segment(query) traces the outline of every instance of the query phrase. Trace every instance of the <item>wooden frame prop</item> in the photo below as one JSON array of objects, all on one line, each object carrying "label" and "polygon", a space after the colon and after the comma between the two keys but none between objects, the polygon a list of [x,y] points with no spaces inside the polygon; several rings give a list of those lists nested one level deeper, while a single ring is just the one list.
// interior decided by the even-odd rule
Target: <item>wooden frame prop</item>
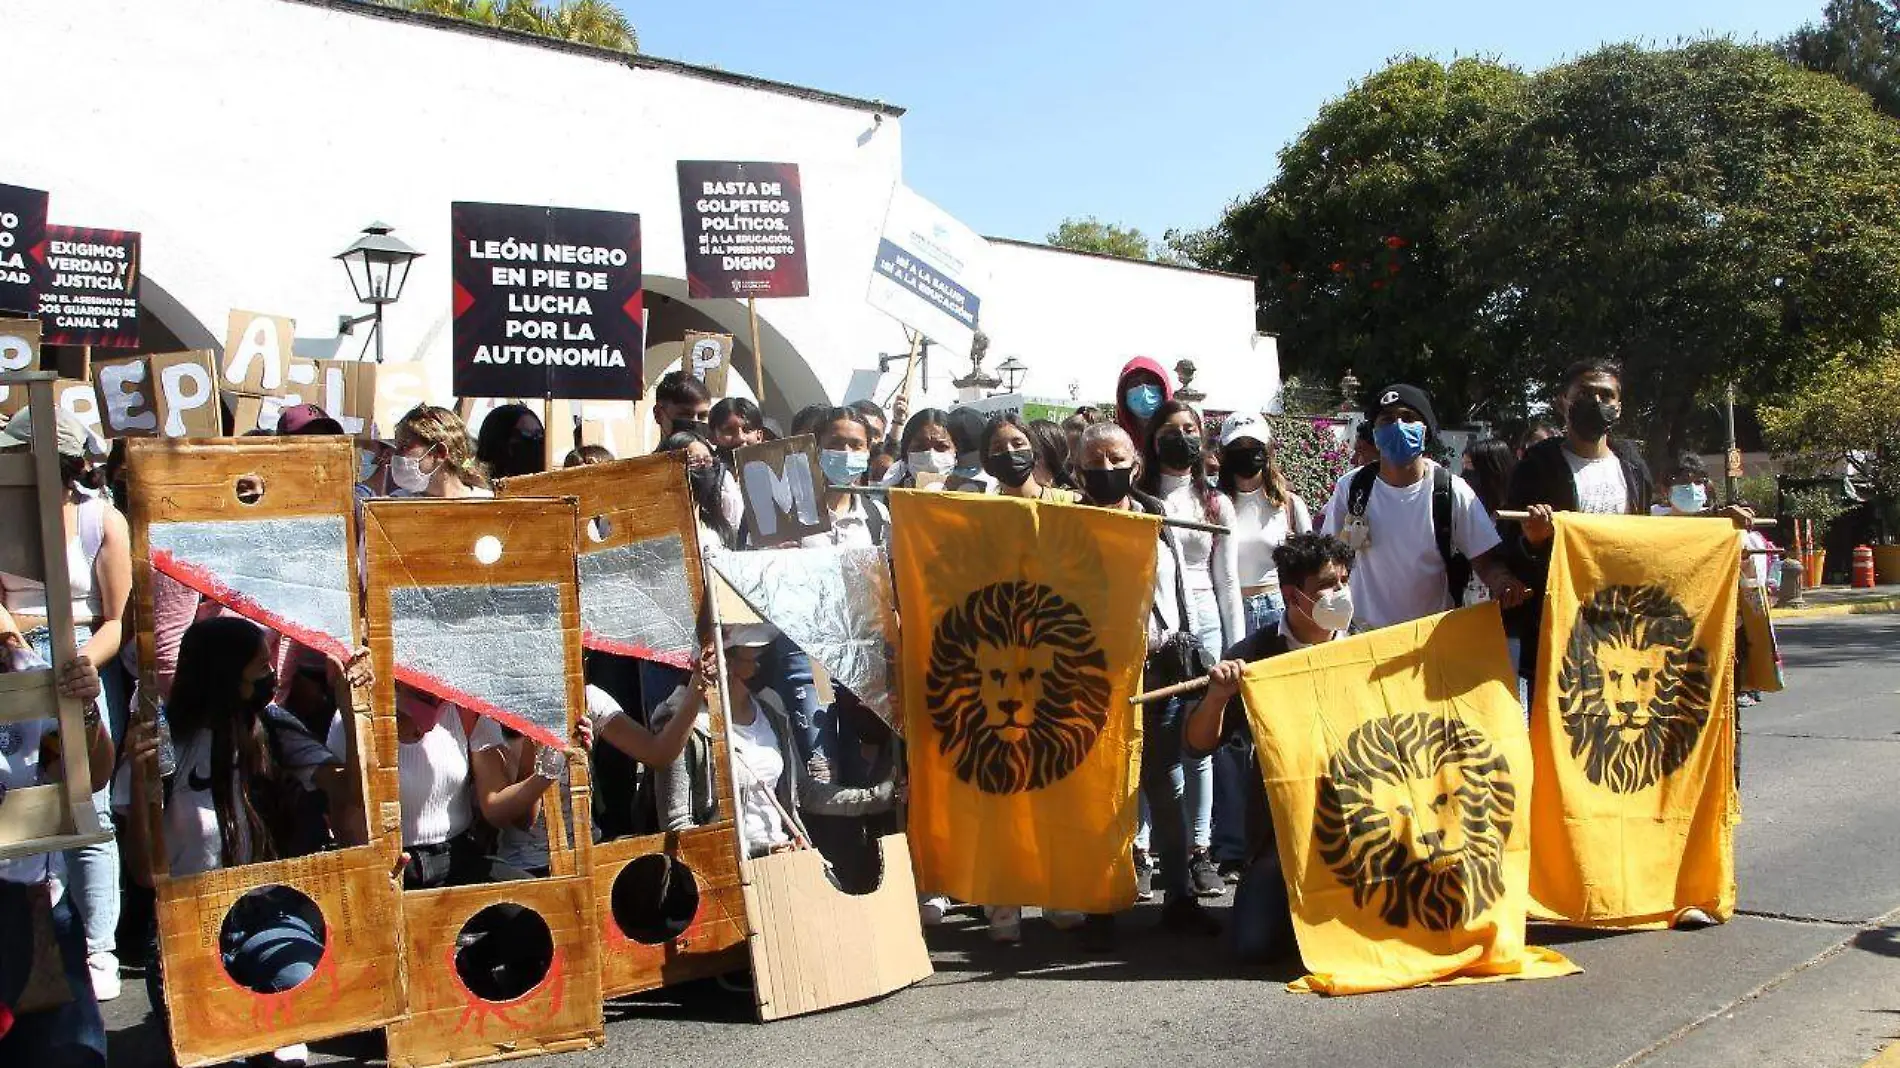
[{"label": "wooden frame prop", "polygon": [[[111,841],[112,831],[101,826],[93,809],[84,704],[58,695],[56,667],[77,656],[71,598],[49,596],[45,601],[55,663],[40,669],[0,674],[0,725],[56,718],[62,743],[59,781],[0,792],[0,861]],[[47,591],[68,589],[67,540],[62,517],[65,492],[59,470],[52,372],[0,375],[0,388],[27,392],[26,414],[32,421],[32,449],[0,455],[0,571],[41,580]]]},{"label": "wooden frame prop", "polygon": [[[404,1011],[398,915],[399,886],[392,877],[400,849],[398,820],[371,820],[369,843],[339,850],[173,878],[167,868],[156,767],[148,761],[134,766],[135,819],[146,820],[173,1048],[181,1066],[214,1064],[288,1045],[382,1026]],[[160,438],[128,439],[127,458],[141,698],[135,715],[149,723],[157,712],[153,594],[160,574],[329,656],[345,658],[359,645],[354,507],[355,454],[346,441],[310,437],[178,441]],[[221,925],[239,897],[268,886],[288,886],[316,903],[323,916],[327,946],[314,976],[290,991],[267,995],[236,984],[222,966]],[[371,782],[395,792],[394,717],[374,714],[361,693],[350,693],[354,747],[359,754],[391,753],[391,763],[353,762],[353,779],[366,805],[378,794]],[[251,475],[263,494],[248,503],[239,498],[239,481]]]},{"label": "wooden frame prop", "polygon": [[[570,496],[578,499],[580,521],[575,533],[579,562],[583,640],[589,648],[689,667],[697,656],[695,621],[706,595],[695,513],[680,454],[664,454],[503,480],[500,496]],[[624,838],[594,846],[593,891],[600,936],[602,989],[609,998],[738,970],[748,931],[737,863],[739,843],[735,824],[723,703],[710,708],[718,820],[689,830]],[[690,871],[698,890],[698,907],[685,929],[671,941],[654,944],[632,937],[613,916],[613,890],[624,871],[641,857],[660,855]]]},{"label": "wooden frame prop", "polygon": [[[559,714],[562,745],[584,710],[575,536],[579,516],[574,499],[523,498],[510,500],[383,500],[365,505],[369,642],[375,671],[374,706],[393,718],[398,677],[538,737],[549,732],[549,709]],[[549,838],[550,874],[547,878],[403,892],[402,909],[409,1014],[388,1027],[388,1063],[397,1067],[481,1062],[598,1047],[605,1040],[592,886],[591,792],[586,764],[569,755],[569,807],[564,814],[556,790],[542,806]],[[493,905],[515,905],[539,915],[554,940],[551,966],[534,987],[508,1002],[489,1002],[472,993],[454,968],[459,935],[473,915]],[[376,806],[386,824],[400,821],[400,792],[393,776],[377,780]],[[394,768],[397,750],[393,735],[377,757]],[[510,640],[504,651],[490,645],[496,639]]]}]

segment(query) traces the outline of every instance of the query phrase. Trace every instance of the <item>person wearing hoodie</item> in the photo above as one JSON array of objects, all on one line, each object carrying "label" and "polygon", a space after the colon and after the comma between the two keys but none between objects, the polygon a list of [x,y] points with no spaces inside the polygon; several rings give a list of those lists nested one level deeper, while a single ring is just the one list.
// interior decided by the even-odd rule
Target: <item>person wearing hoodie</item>
[{"label": "person wearing hoodie", "polygon": [[1149,434],[1149,423],[1162,404],[1172,399],[1172,386],[1166,373],[1158,362],[1148,357],[1138,356],[1128,361],[1120,372],[1115,394],[1115,416],[1117,424],[1127,433],[1138,451],[1146,450]]}]

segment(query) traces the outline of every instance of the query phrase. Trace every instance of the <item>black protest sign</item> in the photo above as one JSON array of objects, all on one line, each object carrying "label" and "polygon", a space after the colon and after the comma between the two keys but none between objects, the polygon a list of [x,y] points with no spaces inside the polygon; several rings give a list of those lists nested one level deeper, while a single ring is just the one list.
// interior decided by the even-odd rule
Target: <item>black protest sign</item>
[{"label": "black protest sign", "polygon": [[739,448],[735,453],[735,464],[744,499],[744,526],[749,543],[758,548],[830,530],[830,515],[823,498],[825,486],[813,436],[805,435]]},{"label": "black protest sign", "polygon": [[45,237],[48,195],[45,191],[0,184],[0,311],[24,314],[37,312],[35,263],[39,255],[38,248]]},{"label": "black protest sign", "polygon": [[36,265],[39,273],[38,314],[45,328],[42,344],[122,348],[137,348],[140,238],[136,232],[48,224]]},{"label": "black protest sign", "polygon": [[695,299],[722,297],[795,297],[809,294],[799,166],[794,163],[681,161],[677,164],[689,297]]},{"label": "black protest sign", "polygon": [[543,397],[592,400],[633,400],[641,396],[644,355],[639,215],[626,213],[550,207],[459,202],[452,204],[454,313],[452,386],[457,397]]}]

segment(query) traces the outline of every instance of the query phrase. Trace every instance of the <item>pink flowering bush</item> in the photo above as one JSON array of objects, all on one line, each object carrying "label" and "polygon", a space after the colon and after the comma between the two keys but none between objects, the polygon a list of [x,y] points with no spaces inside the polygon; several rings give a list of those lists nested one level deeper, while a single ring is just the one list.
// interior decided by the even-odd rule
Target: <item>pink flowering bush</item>
[{"label": "pink flowering bush", "polygon": [[1268,416],[1274,437],[1277,463],[1290,488],[1315,510],[1322,508],[1330,498],[1337,480],[1350,468],[1350,441],[1339,439],[1332,421],[1294,416]]}]

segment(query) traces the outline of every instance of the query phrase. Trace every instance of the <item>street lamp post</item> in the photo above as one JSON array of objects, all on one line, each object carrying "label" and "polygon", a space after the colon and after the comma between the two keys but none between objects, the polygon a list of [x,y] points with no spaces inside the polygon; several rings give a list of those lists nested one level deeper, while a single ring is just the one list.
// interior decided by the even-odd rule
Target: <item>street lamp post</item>
[{"label": "street lamp post", "polygon": [[369,321],[375,345],[375,362],[383,363],[383,308],[399,299],[412,263],[423,254],[392,235],[392,227],[385,223],[373,222],[363,230],[361,236],[348,248],[334,257],[343,263],[358,301],[371,306],[371,311],[361,316],[339,315],[338,330],[339,335],[351,334],[356,326]]},{"label": "street lamp post", "polygon": [[1012,355],[998,365],[997,370],[1003,377],[1003,388],[1005,393],[1015,393],[1027,372],[1027,366],[1016,357]]}]

